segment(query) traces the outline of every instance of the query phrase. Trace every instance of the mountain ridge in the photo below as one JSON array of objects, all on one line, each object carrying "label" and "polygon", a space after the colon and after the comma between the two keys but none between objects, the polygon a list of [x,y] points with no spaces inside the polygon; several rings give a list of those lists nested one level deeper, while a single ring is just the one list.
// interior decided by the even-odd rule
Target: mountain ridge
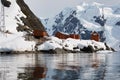
[{"label": "mountain ridge", "polygon": [[[55,17],[42,20],[42,22],[44,25],[47,31],[50,35],[55,35],[55,33],[59,31],[61,32],[70,33],[68,34],[74,33],[79,34],[81,35],[81,39],[90,39],[90,35],[92,31],[96,31],[100,34],[101,38],[105,36],[106,39],[104,40],[100,40],[106,42],[111,45],[113,46],[112,42],[115,41],[117,43],[119,43],[120,41],[119,42],[120,37],[113,36],[118,34],[115,32],[114,31],[115,27],[119,27],[120,17],[119,11],[119,7],[114,7],[114,8],[109,6],[105,6],[102,4],[97,3],[89,4],[85,4],[85,3],[82,5],[80,5],[76,7],[70,8],[66,8],[58,14]],[[117,13],[116,11],[117,9]]]}]

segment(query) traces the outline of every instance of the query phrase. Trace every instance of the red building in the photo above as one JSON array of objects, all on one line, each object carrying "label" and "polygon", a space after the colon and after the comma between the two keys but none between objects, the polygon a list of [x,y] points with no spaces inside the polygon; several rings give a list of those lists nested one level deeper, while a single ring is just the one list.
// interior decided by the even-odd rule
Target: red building
[{"label": "red building", "polygon": [[66,39],[70,36],[69,35],[61,33],[62,32],[57,32],[55,35],[55,37],[57,37],[61,39]]},{"label": "red building", "polygon": [[92,32],[91,36],[91,40],[99,41],[100,39],[100,37],[98,33],[94,31],[95,32]]},{"label": "red building", "polygon": [[77,39],[80,39],[80,35],[78,34],[71,34],[70,33],[69,38]]},{"label": "red building", "polygon": [[43,36],[48,36],[47,32],[45,31],[43,31],[36,29],[37,30],[33,30],[33,36],[36,38],[45,37]]},{"label": "red building", "polygon": [[80,38],[79,34],[72,34],[68,35],[60,32],[57,32],[55,35],[55,37],[57,37],[61,39],[73,38],[74,39],[80,39]]}]

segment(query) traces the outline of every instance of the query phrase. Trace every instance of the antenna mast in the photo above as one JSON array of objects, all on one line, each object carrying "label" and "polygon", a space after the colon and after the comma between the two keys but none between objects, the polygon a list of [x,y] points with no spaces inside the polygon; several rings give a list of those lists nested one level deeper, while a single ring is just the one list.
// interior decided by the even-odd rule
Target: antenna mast
[{"label": "antenna mast", "polygon": [[105,31],[105,24],[104,19],[105,21],[104,14],[104,8],[102,8],[102,19],[104,23],[103,26],[103,31]]},{"label": "antenna mast", "polygon": [[4,5],[1,4],[1,8],[0,15],[0,32],[5,32],[5,10]]},{"label": "antenna mast", "polygon": [[105,41],[106,37],[105,39],[105,27],[106,19],[104,17],[104,8],[102,8],[102,14],[101,18],[103,23],[103,27],[102,25],[103,29],[102,40],[103,41]]}]

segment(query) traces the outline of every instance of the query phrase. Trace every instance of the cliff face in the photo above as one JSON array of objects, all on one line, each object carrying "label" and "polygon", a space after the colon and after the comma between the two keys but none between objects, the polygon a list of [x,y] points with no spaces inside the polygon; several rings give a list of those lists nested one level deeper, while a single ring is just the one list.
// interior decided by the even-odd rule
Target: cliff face
[{"label": "cliff face", "polygon": [[[38,29],[44,31],[45,31],[44,27],[40,21],[29,8],[24,1],[25,0],[16,0],[16,2],[19,6],[20,7],[22,12],[26,15],[26,19],[25,17],[21,17],[22,22],[23,20],[24,26],[28,26],[29,28],[33,30]],[[21,25],[18,26],[21,27]]]}]

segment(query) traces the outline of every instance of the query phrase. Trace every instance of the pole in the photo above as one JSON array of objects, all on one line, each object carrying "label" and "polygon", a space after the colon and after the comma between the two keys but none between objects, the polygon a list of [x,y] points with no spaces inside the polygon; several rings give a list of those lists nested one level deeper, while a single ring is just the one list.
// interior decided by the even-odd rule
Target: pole
[{"label": "pole", "polygon": [[0,23],[0,31],[4,33],[5,31],[5,9],[3,5],[1,3],[1,14],[0,18],[1,16]]},{"label": "pole", "polygon": [[103,23],[102,27],[103,27],[102,40],[100,41],[105,41],[106,37],[105,39],[105,27],[106,19],[104,17],[104,8],[102,8],[102,14],[101,18]]}]

